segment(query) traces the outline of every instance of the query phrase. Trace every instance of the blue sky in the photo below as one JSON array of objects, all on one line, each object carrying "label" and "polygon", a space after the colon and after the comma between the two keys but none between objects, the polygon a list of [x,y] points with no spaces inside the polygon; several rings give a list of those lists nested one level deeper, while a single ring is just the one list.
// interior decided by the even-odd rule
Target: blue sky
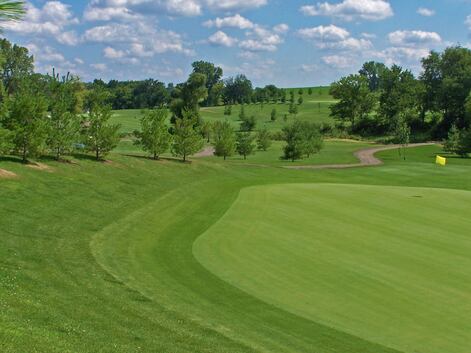
[{"label": "blue sky", "polygon": [[358,0],[96,0],[74,1],[70,0],[54,1],[35,0],[29,2],[27,15],[23,22],[3,24],[3,35],[14,42],[28,47],[35,56],[37,72],[50,72],[54,66],[61,72],[69,71],[88,81],[94,78],[111,79],[136,79],[153,78],[168,82],[183,82],[190,71],[190,64],[196,60],[208,60],[220,65],[228,77],[243,72],[258,86],[272,83],[284,87],[289,87],[328,84],[345,74],[357,71],[363,62],[371,60],[400,64],[418,73],[420,69],[420,59],[430,50],[440,50],[450,45],[471,46],[471,0],[422,0],[418,1]]}]

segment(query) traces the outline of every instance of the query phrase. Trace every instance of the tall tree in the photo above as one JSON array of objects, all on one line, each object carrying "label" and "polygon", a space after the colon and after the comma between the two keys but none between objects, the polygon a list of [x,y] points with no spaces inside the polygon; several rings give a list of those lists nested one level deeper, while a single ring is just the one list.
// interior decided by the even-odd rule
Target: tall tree
[{"label": "tall tree", "polygon": [[163,109],[157,109],[155,110],[147,111],[140,117],[140,124],[141,128],[140,131],[135,131],[134,134],[137,137],[136,144],[142,147],[144,151],[150,153],[154,160],[158,160],[160,156],[168,150],[171,142],[172,136],[169,132],[169,128],[167,125],[167,110]]},{"label": "tall tree", "polygon": [[120,124],[110,124],[110,120],[112,116],[111,107],[105,103],[104,99],[107,95],[98,89],[89,93],[88,102],[90,109],[87,120],[85,124],[86,126],[84,134],[84,143],[87,150],[94,153],[97,160],[102,159],[119,144],[119,134]]},{"label": "tall tree", "polygon": [[421,97],[421,118],[423,122],[427,112],[439,112],[441,108],[441,102],[443,78],[441,67],[441,58],[439,53],[432,51],[428,57],[422,59],[422,72],[419,78],[424,88]]},{"label": "tall tree", "polygon": [[178,119],[182,119],[184,115],[184,111],[199,119],[199,104],[206,99],[208,95],[208,91],[206,87],[206,75],[199,73],[192,73],[186,82],[177,86],[172,93],[173,97],[170,108],[174,116],[172,120]]},{"label": "tall tree", "polygon": [[202,103],[202,105],[207,106],[211,106],[218,105],[222,92],[224,86],[221,80],[223,73],[222,68],[216,66],[212,63],[204,61],[197,61],[192,64],[193,72],[196,73],[203,74],[206,78],[206,87],[208,92],[208,96]]},{"label": "tall tree", "polygon": [[397,121],[396,123],[395,134],[395,139],[401,146],[398,151],[399,151],[399,155],[405,160],[406,160],[406,151],[408,146],[410,142],[410,137],[411,131],[410,127],[408,123],[408,119],[403,115],[401,115]]},{"label": "tall tree", "polygon": [[82,110],[82,98],[83,86],[77,78],[67,75],[61,79],[54,71],[52,76],[49,80],[49,86],[50,116],[48,120],[48,133],[47,144],[57,160],[60,160],[64,154],[72,150],[74,142],[77,142],[81,126],[80,121],[79,114]]},{"label": "tall tree", "polygon": [[350,75],[350,76],[343,78],[339,81],[332,84],[330,92],[333,97],[339,101],[331,106],[331,116],[341,121],[349,121],[353,130],[355,127],[355,123],[369,114],[373,109],[375,102],[375,97],[371,92],[368,85],[368,81],[366,77],[359,75]]},{"label": "tall tree", "polygon": [[204,141],[201,136],[201,134],[195,126],[196,126],[198,118],[193,111],[183,111],[182,118],[177,118],[175,122],[173,143],[172,147],[172,151],[175,156],[180,157],[186,162],[187,158],[201,150],[204,145]]},{"label": "tall tree", "polygon": [[282,131],[284,140],[286,144],[283,149],[284,154],[283,157],[284,159],[294,161],[303,157],[304,153],[304,135],[302,123],[296,120],[294,122],[288,125],[283,127]]},{"label": "tall tree", "polygon": [[6,39],[0,39],[0,73],[2,82],[4,87],[9,94],[13,93],[23,79],[33,73],[33,56],[30,55],[28,49],[15,44],[13,45]]},{"label": "tall tree", "polygon": [[271,135],[267,128],[261,128],[257,133],[257,147],[259,150],[266,151],[268,150],[272,143],[271,139]]},{"label": "tall tree", "polygon": [[213,143],[215,150],[215,155],[222,157],[226,160],[226,159],[234,154],[236,146],[236,141],[235,134],[234,130],[228,121],[222,122],[218,121],[214,124],[213,131],[213,137],[214,141]]},{"label": "tall tree", "polygon": [[7,129],[11,131],[14,148],[21,156],[23,163],[27,162],[28,158],[38,156],[43,150],[45,145],[47,134],[46,115],[47,117],[47,101],[43,92],[38,87],[36,83],[30,79],[23,79],[18,85],[17,89],[14,94],[10,97],[6,103],[8,107],[6,116],[4,119],[3,124]]},{"label": "tall tree", "polygon": [[245,75],[237,75],[239,76],[229,78],[225,80],[225,87],[223,93],[223,97],[226,104],[237,104],[250,103],[253,92],[253,88],[252,83]]},{"label": "tall tree", "polygon": [[247,132],[242,132],[237,134],[237,143],[236,148],[239,155],[243,156],[245,161],[247,158],[247,156],[254,154],[255,150],[255,147],[254,138],[251,133]]},{"label": "tall tree", "polygon": [[322,149],[324,144],[322,135],[320,130],[320,126],[314,123],[308,122],[301,122],[301,125],[303,133],[303,141],[302,145],[303,153],[308,159],[312,155],[318,153]]},{"label": "tall tree", "polygon": [[380,82],[382,74],[386,67],[383,63],[373,62],[375,61],[365,62],[360,70],[359,74],[367,79],[369,88],[373,92],[380,90]]}]

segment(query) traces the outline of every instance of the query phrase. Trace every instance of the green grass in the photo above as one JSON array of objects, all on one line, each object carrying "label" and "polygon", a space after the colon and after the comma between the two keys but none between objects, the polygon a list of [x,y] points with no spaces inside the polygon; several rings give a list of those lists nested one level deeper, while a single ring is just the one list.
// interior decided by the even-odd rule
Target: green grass
[{"label": "green grass", "polygon": [[[236,165],[216,159],[196,160],[189,164],[166,160],[158,162],[115,152],[109,156],[110,162],[101,164],[80,156],[71,164],[42,161],[52,168],[48,171],[35,170],[22,165],[14,159],[0,159],[0,168],[16,172],[18,179],[0,179],[0,343],[2,352],[274,352],[365,353],[399,352],[366,334],[357,335],[362,317],[357,317],[346,330],[296,313],[291,309],[270,303],[227,282],[206,269],[194,257],[193,244],[231,209],[241,191],[249,187],[285,184],[336,184],[383,185],[386,193],[390,186],[442,188],[471,191],[471,162],[467,160],[441,168],[434,165],[430,148],[414,149],[415,157],[401,162],[393,152],[386,152],[386,164],[380,167],[343,170],[288,170],[280,168]],[[461,317],[448,318],[450,299],[460,304],[460,292],[455,292],[434,309],[448,323]],[[456,278],[457,263],[447,263],[452,257],[430,259],[429,268],[450,269],[450,280]],[[444,327],[446,335],[455,335],[466,327]],[[413,212],[416,199],[408,198],[402,207]],[[443,203],[453,209],[460,205],[446,196]],[[444,252],[452,247],[449,239],[444,239]],[[462,314],[471,317],[469,307],[462,306]],[[470,338],[468,329],[457,341]],[[470,256],[465,254],[460,259],[465,266]],[[404,250],[406,255],[416,243],[412,242]],[[340,150],[331,158],[345,158]],[[385,308],[395,296],[384,298]],[[388,206],[389,198],[383,198],[383,205]],[[466,291],[467,285],[464,281],[460,290]],[[344,208],[340,201],[333,208]],[[122,150],[135,148],[129,144]],[[282,257],[271,261],[286,261]],[[262,214],[251,206],[254,213]],[[414,352],[408,348],[403,353]]]},{"label": "green grass", "polygon": [[[232,156],[227,158],[226,164],[234,163],[241,164],[252,164],[278,166],[309,165],[332,164],[351,164],[359,162],[353,154],[355,151],[373,146],[374,145],[362,142],[357,142],[337,140],[326,140],[324,147],[319,153],[304,159],[293,162],[280,159],[283,155],[283,150],[284,142],[277,141],[273,141],[272,146],[266,151],[257,151],[254,155],[248,156],[246,161],[239,155]],[[212,156],[204,158],[209,161],[222,161],[221,157]]]},{"label": "green grass", "polygon": [[274,185],[242,189],[236,201],[220,220],[198,239],[194,246],[195,255],[209,270],[238,288],[266,302],[292,313],[382,345],[406,352],[468,352],[471,327],[471,274],[467,270],[471,265],[471,240],[469,214],[471,192],[441,189],[319,184],[299,184],[295,185]]}]

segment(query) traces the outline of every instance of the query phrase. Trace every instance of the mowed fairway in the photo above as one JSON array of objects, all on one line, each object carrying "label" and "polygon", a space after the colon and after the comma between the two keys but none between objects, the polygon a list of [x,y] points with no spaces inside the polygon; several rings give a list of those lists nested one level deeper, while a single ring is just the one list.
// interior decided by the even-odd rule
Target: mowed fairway
[{"label": "mowed fairway", "polygon": [[212,272],[232,285],[283,310],[375,343],[404,352],[455,353],[469,352],[471,348],[471,220],[470,216],[471,192],[439,189],[358,185],[302,184],[252,186],[241,190],[236,201],[223,217],[194,243],[194,253],[197,259]]}]

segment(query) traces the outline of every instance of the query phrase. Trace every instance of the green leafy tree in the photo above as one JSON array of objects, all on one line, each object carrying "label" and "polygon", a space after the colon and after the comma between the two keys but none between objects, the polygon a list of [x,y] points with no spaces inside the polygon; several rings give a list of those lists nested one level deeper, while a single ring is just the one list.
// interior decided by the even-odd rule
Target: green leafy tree
[{"label": "green leafy tree", "polygon": [[255,147],[254,138],[250,132],[242,132],[237,134],[237,151],[240,155],[244,157],[244,160],[246,160],[248,156],[254,154],[256,145]]},{"label": "green leafy tree", "polygon": [[444,150],[447,152],[457,154],[459,153],[461,141],[461,132],[456,125],[452,125],[452,126],[448,134],[448,136],[444,143]]},{"label": "green leafy tree", "polygon": [[267,151],[270,147],[272,143],[271,139],[271,135],[267,128],[263,128],[257,132],[256,139],[257,144],[257,148],[260,150]]},{"label": "green leafy tree", "polygon": [[387,69],[385,65],[382,63],[372,61],[364,63],[360,70],[359,74],[367,79],[370,91],[375,92],[380,89],[380,82],[383,71]]},{"label": "green leafy tree", "polygon": [[397,151],[399,151],[399,155],[405,160],[406,160],[406,151],[410,141],[411,130],[409,125],[407,122],[407,118],[403,116],[402,116],[398,119],[397,124],[395,130],[395,139],[401,146],[401,148]]},{"label": "green leafy tree", "polygon": [[167,116],[168,118],[167,110],[163,109],[157,109],[155,110],[147,111],[140,117],[140,124],[141,128],[140,131],[135,131],[134,134],[137,139],[135,143],[139,146],[141,146],[143,150],[151,154],[154,160],[158,160],[162,154],[168,151],[171,142],[172,136],[169,132],[169,127],[167,124]]},{"label": "green leafy tree", "polygon": [[352,129],[354,129],[356,122],[369,114],[373,110],[375,103],[375,97],[370,91],[368,84],[368,80],[364,77],[360,75],[350,75],[350,76],[343,78],[339,81],[332,84],[330,91],[331,94],[338,102],[334,104],[330,107],[331,111],[331,116],[343,122],[347,121],[351,123]]},{"label": "green leafy tree", "polygon": [[208,121],[203,121],[201,125],[201,131],[202,135],[206,140],[209,144],[211,138],[211,134],[213,129],[213,124],[212,124]]},{"label": "green leafy tree", "polygon": [[460,139],[458,147],[456,151],[456,155],[457,154],[463,158],[467,158],[469,154],[470,152],[471,154],[471,128],[461,132],[460,137]]},{"label": "green leafy tree", "polygon": [[8,154],[12,151],[14,147],[13,140],[13,134],[8,130],[1,127],[0,128],[0,155],[6,155]]},{"label": "green leafy tree", "polygon": [[271,121],[274,122],[277,120],[277,112],[276,108],[273,108],[271,112]]},{"label": "green leafy tree", "polygon": [[23,162],[26,163],[28,158],[37,156],[44,150],[47,134],[47,102],[46,98],[42,92],[38,90],[34,83],[30,80],[23,80],[20,84],[15,92],[6,103],[8,107],[6,116],[3,123],[4,127],[11,131],[11,136],[15,151],[20,154]]},{"label": "green leafy tree", "polygon": [[237,75],[239,76],[229,78],[224,81],[225,85],[223,92],[223,99],[226,104],[240,104],[249,103],[253,95],[253,88],[252,83],[246,76],[242,75]]},{"label": "green leafy tree", "polygon": [[61,159],[63,155],[71,151],[74,143],[78,141],[81,124],[80,118],[78,114],[82,109],[82,100],[81,96],[83,91],[83,86],[77,78],[68,75],[60,79],[53,71],[53,75],[49,81],[50,116],[48,126],[48,133],[47,144],[57,160]]},{"label": "green leafy tree", "polygon": [[217,121],[214,125],[213,133],[214,137],[214,141],[213,143],[215,150],[215,155],[217,156],[224,157],[224,160],[233,155],[235,151],[236,147],[236,139],[234,130],[228,121],[223,122]]},{"label": "green leafy tree", "polygon": [[4,87],[9,94],[13,93],[21,82],[33,73],[34,66],[33,62],[33,58],[29,53],[28,49],[11,43],[6,39],[0,39],[0,76]]},{"label": "green leafy tree", "polygon": [[301,105],[303,104],[304,100],[302,96],[299,96],[298,100],[298,104]]},{"label": "green leafy tree", "polygon": [[218,105],[219,101],[221,97],[224,86],[221,80],[223,73],[222,68],[216,66],[212,63],[204,61],[197,61],[192,64],[193,70],[194,73],[203,74],[206,78],[207,98],[202,101],[203,106],[211,106]]},{"label": "green leafy tree", "polygon": [[299,111],[299,109],[297,105],[293,103],[291,103],[289,107],[289,112],[290,114],[295,116],[296,117]]},{"label": "green leafy tree", "polygon": [[191,74],[186,82],[177,86],[172,93],[173,99],[170,105],[170,109],[173,114],[172,123],[177,119],[182,119],[184,112],[190,113],[197,118],[196,124],[199,124],[199,104],[207,98],[208,92],[206,85],[206,75],[195,72]]},{"label": "green leafy tree", "polygon": [[119,134],[120,124],[110,124],[110,120],[112,117],[111,107],[105,103],[104,98],[108,95],[100,89],[98,87],[96,90],[89,92],[88,100],[89,110],[88,118],[86,119],[84,133],[84,143],[87,151],[93,152],[97,160],[101,160],[119,144]]},{"label": "green leafy tree", "polygon": [[232,114],[232,106],[230,105],[225,105],[224,110],[224,115],[229,116],[233,115]]},{"label": "green leafy tree", "polygon": [[311,87],[309,88],[308,89],[308,95],[310,95],[310,97],[313,93],[313,89]]},{"label": "green leafy tree", "polygon": [[303,141],[302,145],[303,153],[308,159],[312,155],[317,153],[322,150],[324,144],[322,135],[320,131],[320,126],[314,123],[308,122],[301,122],[301,126],[303,133]]},{"label": "green leafy tree", "polygon": [[183,111],[183,117],[176,119],[175,123],[172,150],[173,156],[181,157],[184,163],[187,159],[187,158],[201,150],[204,145],[204,141],[201,136],[201,134],[195,126],[196,126],[198,118],[192,111]]},{"label": "green leafy tree", "polygon": [[240,130],[244,132],[248,132],[253,131],[256,127],[256,119],[254,115],[252,115],[250,116],[245,118],[241,123]]},{"label": "green leafy tree", "polygon": [[284,126],[282,130],[283,138],[286,143],[283,149],[284,154],[283,157],[284,159],[294,161],[302,158],[304,154],[304,146],[305,148],[304,139],[303,124],[296,120],[294,122],[286,126]]},{"label": "green leafy tree", "polygon": [[301,87],[298,91],[298,93],[301,97],[304,93],[304,92],[302,88]]},{"label": "green leafy tree", "polygon": [[295,95],[293,90],[291,90],[290,93],[290,100],[289,100],[291,104],[294,104],[295,102]]}]

